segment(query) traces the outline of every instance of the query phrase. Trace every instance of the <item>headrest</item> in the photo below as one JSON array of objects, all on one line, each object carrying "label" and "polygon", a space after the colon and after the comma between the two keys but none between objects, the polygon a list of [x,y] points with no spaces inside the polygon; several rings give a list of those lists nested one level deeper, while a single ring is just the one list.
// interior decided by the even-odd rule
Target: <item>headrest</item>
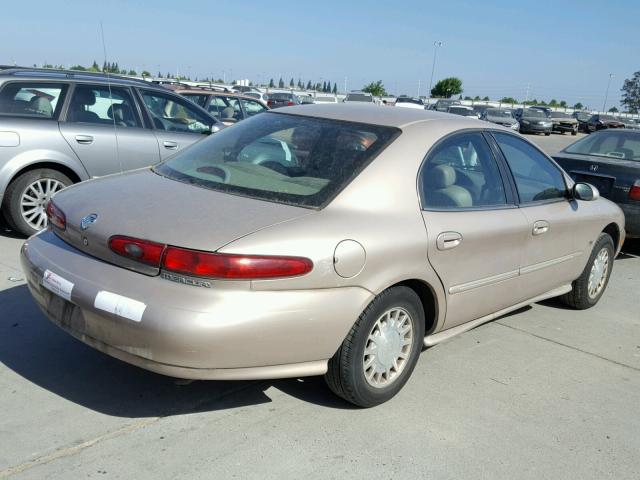
[{"label": "headrest", "polygon": [[45,115],[51,117],[53,114],[53,110],[52,106],[50,102],[47,98],[39,96],[34,96],[29,102],[29,108],[34,111],[42,115]]},{"label": "headrest", "polygon": [[221,117],[224,119],[230,119],[234,117],[235,111],[233,107],[227,107],[223,109],[221,113]]},{"label": "headrest", "polygon": [[129,105],[123,104],[112,104],[107,111],[107,116],[118,121],[125,121],[130,120],[133,114],[131,109]]},{"label": "headrest", "polygon": [[442,188],[446,188],[454,184],[456,180],[456,172],[454,168],[448,165],[439,165],[428,171],[429,178],[428,181],[429,185],[435,188],[441,189]]},{"label": "headrest", "polygon": [[77,104],[84,105],[88,106],[96,104],[96,97],[93,91],[89,88],[84,87],[80,87],[76,89],[74,96],[74,103]]}]

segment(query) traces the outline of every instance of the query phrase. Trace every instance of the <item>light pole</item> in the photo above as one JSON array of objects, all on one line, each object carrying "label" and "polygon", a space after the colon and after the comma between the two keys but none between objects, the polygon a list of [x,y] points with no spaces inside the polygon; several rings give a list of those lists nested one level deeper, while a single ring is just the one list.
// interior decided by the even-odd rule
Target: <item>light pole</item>
[{"label": "light pole", "polygon": [[605,94],[605,97],[602,110],[603,113],[606,113],[606,106],[608,95],[608,93],[612,77],[614,76],[612,75],[614,74],[610,73]]},{"label": "light pole", "polygon": [[431,97],[431,91],[433,84],[433,79],[435,68],[436,63],[437,51],[438,48],[443,46],[443,42],[439,41],[435,41],[434,44],[434,54],[430,81],[429,88],[429,97]]}]

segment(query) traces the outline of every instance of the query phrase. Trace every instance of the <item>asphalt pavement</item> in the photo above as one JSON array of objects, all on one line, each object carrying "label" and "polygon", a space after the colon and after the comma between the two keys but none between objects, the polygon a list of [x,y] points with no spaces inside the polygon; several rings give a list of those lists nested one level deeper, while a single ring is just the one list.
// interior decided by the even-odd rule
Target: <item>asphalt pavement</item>
[{"label": "asphalt pavement", "polygon": [[[593,309],[578,312],[564,308],[555,300],[534,304],[424,351],[409,383],[394,400],[371,410],[356,409],[331,395],[320,378],[246,382],[183,382],[144,371],[106,356],[78,342],[47,321],[29,297],[17,259],[22,241],[5,227],[0,230],[0,478],[49,479],[107,478],[120,479],[236,479],[424,478],[435,479],[640,479],[640,315],[636,296],[640,288],[640,242],[629,242],[615,263],[610,284],[601,302]],[[577,138],[563,135],[529,136],[551,154]]]}]

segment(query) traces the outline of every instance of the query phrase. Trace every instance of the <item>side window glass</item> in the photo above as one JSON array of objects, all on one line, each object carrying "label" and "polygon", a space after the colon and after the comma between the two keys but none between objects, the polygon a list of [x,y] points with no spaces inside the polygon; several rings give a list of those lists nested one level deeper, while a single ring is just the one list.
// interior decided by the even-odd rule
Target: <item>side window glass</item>
[{"label": "side window glass", "polygon": [[128,90],[116,87],[85,85],[77,84],[74,90],[67,116],[67,121],[72,122],[87,123],[103,125],[116,125],[120,127],[140,127],[140,121],[135,110],[135,104]]},{"label": "side window glass", "polygon": [[206,104],[207,96],[208,95],[194,94],[185,94],[181,95],[183,96],[194,103],[202,107]]},{"label": "side window glass", "polygon": [[217,119],[220,120],[221,111],[229,105],[224,101],[223,97],[216,96],[212,96],[208,108],[208,112],[212,115]]},{"label": "side window glass", "polygon": [[7,84],[0,92],[0,115],[6,115],[52,119],[58,115],[64,95],[67,89],[67,85],[58,84],[16,82]]},{"label": "side window glass", "polygon": [[226,102],[226,106],[220,110],[220,120],[230,122],[236,122],[242,119],[242,114],[238,98],[227,97],[223,99]]},{"label": "side window glass", "polygon": [[249,100],[241,99],[247,118],[266,111],[266,108],[258,102]]},{"label": "side window glass", "polygon": [[196,109],[192,102],[175,96],[153,91],[143,90],[142,93],[143,99],[153,121],[154,128],[161,130],[194,133],[203,133],[208,131],[213,121]]},{"label": "side window glass", "polygon": [[493,133],[495,138],[508,164],[513,175],[521,202],[533,202],[566,197],[566,187],[562,173],[553,163],[534,147],[525,141],[513,135],[498,133]]},{"label": "side window glass", "polygon": [[498,166],[489,146],[480,132],[458,134],[445,140],[430,153],[421,171],[420,185],[423,208],[451,209],[498,206],[506,204],[506,197],[503,183]]}]

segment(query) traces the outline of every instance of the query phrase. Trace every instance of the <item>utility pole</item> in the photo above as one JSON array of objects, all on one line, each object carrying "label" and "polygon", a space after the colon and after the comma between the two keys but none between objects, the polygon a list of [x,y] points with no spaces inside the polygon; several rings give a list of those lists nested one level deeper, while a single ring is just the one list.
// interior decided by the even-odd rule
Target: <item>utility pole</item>
[{"label": "utility pole", "polygon": [[419,100],[420,96],[421,80],[420,78],[418,81],[417,99],[418,98]]},{"label": "utility pole", "polygon": [[435,41],[434,44],[434,54],[432,67],[431,78],[430,77],[429,91],[428,93],[431,98],[431,90],[433,86],[433,80],[436,62],[437,52],[438,48],[443,46],[443,42],[439,41]]},{"label": "utility pole", "polygon": [[524,105],[526,106],[527,103],[529,98],[530,87],[530,83],[527,83],[525,99],[525,101]]},{"label": "utility pole", "polygon": [[610,86],[611,81],[613,77],[613,74],[611,73],[610,72],[605,95],[602,111],[604,113],[606,113],[606,105],[608,97],[608,93]]},{"label": "utility pole", "polygon": [[346,95],[347,91],[347,76],[345,76],[344,79],[344,92]]}]

